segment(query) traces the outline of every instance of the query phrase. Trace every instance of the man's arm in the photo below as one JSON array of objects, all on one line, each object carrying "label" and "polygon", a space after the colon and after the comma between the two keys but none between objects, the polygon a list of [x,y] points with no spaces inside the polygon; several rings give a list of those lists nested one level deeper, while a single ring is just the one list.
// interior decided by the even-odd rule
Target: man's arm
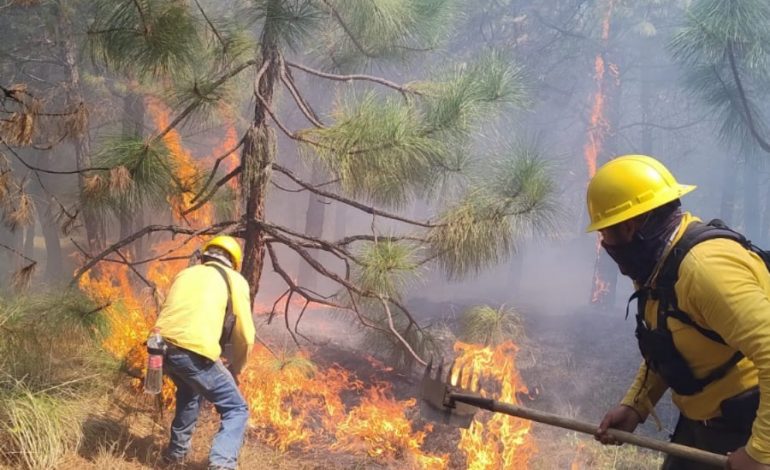
[{"label": "man's arm", "polygon": [[636,410],[643,422],[653,410],[655,406],[667,389],[667,386],[660,376],[651,370],[648,370],[646,363],[642,362],[632,384],[621,402],[622,405],[628,406]]}]

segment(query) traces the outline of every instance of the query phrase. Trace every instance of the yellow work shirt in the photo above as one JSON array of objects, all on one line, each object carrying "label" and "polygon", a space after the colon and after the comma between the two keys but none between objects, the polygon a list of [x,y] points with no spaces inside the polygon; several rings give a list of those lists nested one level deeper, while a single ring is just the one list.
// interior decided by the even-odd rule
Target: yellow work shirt
[{"label": "yellow work shirt", "polygon": [[[726,345],[710,340],[691,326],[669,317],[668,323],[676,348],[685,359],[696,377],[702,378],[727,361],[738,349],[746,356],[722,378],[709,384],[699,393],[687,397],[672,392],[672,401],[688,419],[703,420],[720,416],[720,402],[759,385],[761,400],[746,451],[757,461],[770,465],[770,274],[761,258],[734,241],[726,239],[711,239],[695,245],[682,260],[675,288],[679,309],[688,314],[693,321],[700,326],[717,332],[725,341]],[[646,367],[643,363],[622,403],[634,407],[645,419],[667,388],[662,378],[650,370],[645,381]],[[648,299],[644,313],[647,324],[654,328],[657,322],[658,300]],[[689,223],[698,219],[686,212],[674,238],[674,243],[680,239]]]},{"label": "yellow work shirt", "polygon": [[[214,361],[220,358],[222,351],[219,343],[222,332],[228,297],[226,282],[218,271],[208,263],[189,267],[179,272],[174,279],[155,326],[160,329],[161,335],[172,344],[199,354]],[[254,343],[255,329],[251,313],[248,283],[242,275],[220,263],[215,263],[226,271],[231,286],[232,304],[235,322],[231,338],[233,356],[230,368],[236,375],[243,367]]]}]

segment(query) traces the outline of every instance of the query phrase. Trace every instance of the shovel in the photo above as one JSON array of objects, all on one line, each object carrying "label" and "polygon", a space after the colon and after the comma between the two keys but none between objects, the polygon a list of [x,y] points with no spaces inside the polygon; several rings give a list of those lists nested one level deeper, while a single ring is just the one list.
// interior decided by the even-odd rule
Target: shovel
[{"label": "shovel", "polygon": [[[427,366],[420,387],[420,410],[422,417],[432,421],[457,427],[468,428],[479,408],[579,432],[593,435],[599,426],[577,420],[498,401],[480,395],[480,383],[474,392],[471,388],[473,373],[472,371],[463,389],[463,368],[461,367],[453,386],[452,379],[455,362],[450,367],[443,380],[443,364],[439,364],[434,375],[432,359]],[[725,468],[727,456],[721,455],[678,444],[666,442],[615,429],[609,429],[608,434],[617,441],[662,452],[701,463]]]}]

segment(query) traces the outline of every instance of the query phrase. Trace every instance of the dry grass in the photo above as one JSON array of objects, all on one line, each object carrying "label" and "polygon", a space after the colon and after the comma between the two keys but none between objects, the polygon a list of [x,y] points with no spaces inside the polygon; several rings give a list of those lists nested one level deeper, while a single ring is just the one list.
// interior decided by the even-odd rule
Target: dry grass
[{"label": "dry grass", "polygon": [[534,431],[537,438],[538,452],[531,462],[531,470],[571,469],[576,470],[658,470],[663,460],[662,454],[652,451],[645,450],[631,445],[615,446],[604,446],[597,442],[590,436],[562,430],[548,429],[542,426],[536,426]]}]

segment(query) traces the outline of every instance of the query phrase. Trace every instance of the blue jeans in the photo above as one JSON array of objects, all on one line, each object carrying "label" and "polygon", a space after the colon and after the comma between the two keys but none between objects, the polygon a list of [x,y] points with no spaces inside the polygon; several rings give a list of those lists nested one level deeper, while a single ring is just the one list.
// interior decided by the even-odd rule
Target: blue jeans
[{"label": "blue jeans", "polygon": [[191,439],[198,417],[202,400],[205,399],[214,405],[221,418],[220,428],[213,440],[209,456],[209,466],[235,469],[238,456],[242,444],[248,418],[248,407],[231,374],[219,360],[215,362],[184,349],[170,348],[165,359],[165,370],[177,387],[176,398],[176,413],[172,423],[169,447],[166,451],[167,456],[173,459],[181,459],[189,452]]}]

